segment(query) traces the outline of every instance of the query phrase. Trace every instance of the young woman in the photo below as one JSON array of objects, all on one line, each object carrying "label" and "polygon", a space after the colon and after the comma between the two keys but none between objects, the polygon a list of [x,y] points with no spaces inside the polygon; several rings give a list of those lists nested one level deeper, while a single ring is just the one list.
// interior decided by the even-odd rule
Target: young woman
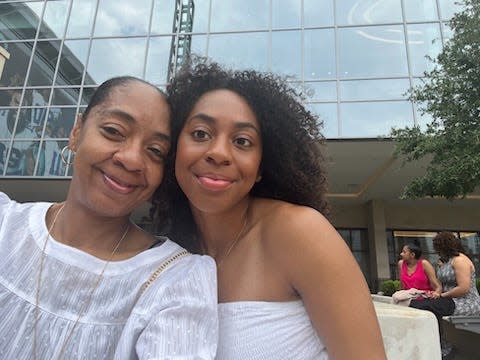
[{"label": "young woman", "polygon": [[[432,292],[441,293],[441,285],[436,277],[434,267],[425,259],[421,258],[422,254],[422,251],[419,245],[413,242],[410,242],[403,246],[402,251],[400,254],[401,258],[398,263],[398,267],[402,289],[407,290],[412,288],[425,291],[425,296],[430,296]],[[424,299],[421,296],[420,299]]]},{"label": "young woman", "polygon": [[217,263],[220,329],[217,359],[239,359],[386,359],[381,336],[368,288],[359,267],[345,243],[322,214],[327,210],[321,139],[315,118],[305,109],[292,88],[271,74],[261,74],[254,71],[227,72],[215,64],[199,63],[190,65],[177,75],[168,88],[169,101],[173,107],[172,138],[179,140],[176,145],[175,177],[172,181],[173,206],[171,236],[192,251],[211,255]]},{"label": "young woman", "polygon": [[134,209],[153,195],[163,179],[164,162],[170,147],[170,111],[164,95],[153,86],[135,78],[123,77],[109,80],[99,87],[82,117],[78,120],[70,136],[69,145],[62,153],[66,162],[72,160],[74,171],[66,201],[59,203],[16,203],[0,192],[0,359],[165,359],[169,358],[212,359],[215,354],[217,338],[217,319],[215,265],[211,258],[197,255],[186,255],[182,248],[165,238],[155,238],[134,225],[129,218]]}]

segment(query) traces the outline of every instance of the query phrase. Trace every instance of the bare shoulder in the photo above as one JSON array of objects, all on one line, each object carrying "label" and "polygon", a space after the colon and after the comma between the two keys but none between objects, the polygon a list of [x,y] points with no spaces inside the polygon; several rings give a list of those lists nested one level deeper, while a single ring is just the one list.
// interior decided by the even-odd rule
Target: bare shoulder
[{"label": "bare shoulder", "polygon": [[344,248],[345,244],[343,240],[327,219],[318,211],[312,208],[298,205],[276,200],[266,199],[257,199],[258,218],[260,229],[260,240],[264,249],[269,255],[273,255],[284,261],[287,253],[290,261],[300,260],[312,256],[316,257],[326,253],[337,247]]},{"label": "bare shoulder", "polygon": [[473,264],[471,260],[464,254],[460,253],[459,255],[454,257],[452,261],[452,267],[457,268],[462,267],[460,268],[469,267],[473,267]]}]

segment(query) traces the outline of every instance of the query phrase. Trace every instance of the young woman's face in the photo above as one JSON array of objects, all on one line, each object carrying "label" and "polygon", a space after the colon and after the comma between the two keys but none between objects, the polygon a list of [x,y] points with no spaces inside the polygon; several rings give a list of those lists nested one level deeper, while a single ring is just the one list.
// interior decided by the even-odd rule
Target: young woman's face
[{"label": "young woman's face", "polygon": [[92,210],[107,216],[123,216],[130,213],[143,202],[149,199],[162,181],[164,172],[164,159],[170,149],[170,110],[165,100],[157,90],[141,82],[133,82],[113,89],[105,102],[93,108],[85,121],[78,120],[70,136],[70,146],[76,153],[74,159],[74,175],[72,179],[71,190],[75,199]]},{"label": "young woman's face", "polygon": [[234,92],[222,89],[205,93],[197,102],[188,116],[179,137],[175,165],[175,174],[178,182],[193,207],[200,211],[216,213],[229,210],[237,204],[248,195],[260,174],[259,169],[262,157],[262,140],[259,125],[255,115],[245,99]]},{"label": "young woman's face", "polygon": [[411,251],[409,247],[405,245],[406,246],[403,246],[402,250],[400,254],[400,255],[403,260],[407,260],[412,259],[414,258],[414,254]]}]

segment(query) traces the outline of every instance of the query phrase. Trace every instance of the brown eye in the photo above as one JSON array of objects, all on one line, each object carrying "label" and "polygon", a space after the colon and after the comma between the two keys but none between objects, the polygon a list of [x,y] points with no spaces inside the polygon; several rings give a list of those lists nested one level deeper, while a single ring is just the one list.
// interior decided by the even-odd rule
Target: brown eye
[{"label": "brown eye", "polygon": [[204,140],[209,138],[209,134],[206,131],[202,130],[196,130],[191,133],[193,134],[191,134],[194,139],[200,140]]}]

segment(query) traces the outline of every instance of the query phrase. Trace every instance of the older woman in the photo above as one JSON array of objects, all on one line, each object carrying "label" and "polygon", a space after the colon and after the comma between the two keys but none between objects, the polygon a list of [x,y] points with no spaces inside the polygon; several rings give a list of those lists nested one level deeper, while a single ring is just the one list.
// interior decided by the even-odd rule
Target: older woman
[{"label": "older woman", "polygon": [[122,77],[109,80],[99,87],[82,117],[78,120],[70,136],[69,146],[62,153],[65,161],[73,164],[74,172],[66,201],[59,203],[16,203],[0,192],[0,359],[160,359],[174,358],[191,359],[213,359],[216,350],[217,324],[215,265],[211,258],[188,254],[179,246],[165,238],[156,238],[142,230],[130,221],[131,212],[155,193],[163,178],[164,162],[170,147],[170,110],[164,95],[154,86],[136,78]]},{"label": "older woman", "polygon": [[460,240],[452,232],[440,232],[433,240],[433,245],[435,250],[443,260],[437,270],[437,276],[442,284],[443,291],[438,297],[452,298],[455,304],[455,309],[453,315],[480,315],[480,297],[475,282],[476,281],[475,268],[472,262],[466,255]]}]

